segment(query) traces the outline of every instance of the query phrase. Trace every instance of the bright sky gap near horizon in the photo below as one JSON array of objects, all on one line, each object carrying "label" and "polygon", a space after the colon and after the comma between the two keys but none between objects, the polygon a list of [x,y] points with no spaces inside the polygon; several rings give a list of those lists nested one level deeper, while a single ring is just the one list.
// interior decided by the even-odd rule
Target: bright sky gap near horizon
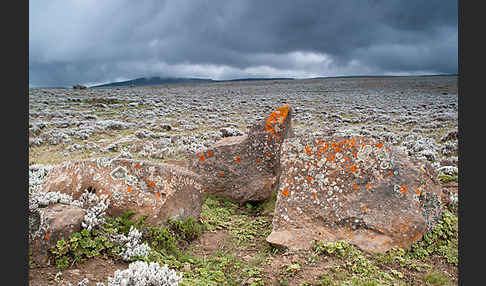
[{"label": "bright sky gap near horizon", "polygon": [[299,78],[359,75],[399,75],[458,74],[458,2],[450,0],[408,1],[398,0],[298,1],[282,0],[278,1],[234,0],[168,1],[152,0],[142,1],[112,0],[96,1],[92,0],[52,1],[29,0],[29,87],[70,87],[76,84],[93,85],[150,76],[211,78],[217,80],[257,77],[286,77]]}]

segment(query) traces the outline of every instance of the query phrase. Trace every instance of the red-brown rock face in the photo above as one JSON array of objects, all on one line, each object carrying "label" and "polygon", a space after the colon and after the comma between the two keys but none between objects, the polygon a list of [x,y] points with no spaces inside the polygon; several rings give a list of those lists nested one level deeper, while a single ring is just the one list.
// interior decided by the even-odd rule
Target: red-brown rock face
[{"label": "red-brown rock face", "polygon": [[69,238],[70,235],[81,230],[81,225],[86,213],[83,209],[75,206],[62,204],[54,204],[44,208],[40,208],[37,213],[31,214],[33,222],[29,227],[38,228],[36,229],[29,229],[29,247],[32,252],[32,257],[35,263],[43,265],[48,259],[47,250],[59,240]]},{"label": "red-brown rock face", "polygon": [[259,201],[269,198],[278,187],[280,172],[280,154],[282,142],[291,132],[291,115],[292,111],[290,105],[284,105],[272,112],[268,117],[249,128],[248,135],[228,137],[217,142],[212,146],[197,153],[190,163],[190,167],[193,171],[201,176],[203,188],[206,192],[217,193],[238,202]]},{"label": "red-brown rock face", "polygon": [[295,249],[310,248],[312,240],[333,241],[344,240],[366,251],[383,253],[393,247],[409,248],[412,243],[421,239],[424,233],[433,227],[441,215],[440,188],[436,179],[437,175],[429,162],[411,160],[400,148],[372,138],[354,137],[333,137],[325,140],[320,138],[297,138],[287,139],[283,145],[282,149],[280,186],[275,208],[272,232],[266,240],[271,243]]},{"label": "red-brown rock face", "polygon": [[64,163],[50,170],[41,188],[42,192],[59,192],[71,195],[75,201],[81,196],[86,189],[95,192],[98,196],[107,195],[110,202],[107,212],[108,215],[115,216],[121,215],[125,210],[134,210],[138,212],[133,218],[137,219],[144,214],[148,214],[147,222],[156,225],[164,224],[168,217],[176,219],[183,219],[190,216],[196,219],[200,218],[200,213],[202,209],[202,195],[197,175],[181,167],[166,164],[127,159],[118,159],[98,158]]}]

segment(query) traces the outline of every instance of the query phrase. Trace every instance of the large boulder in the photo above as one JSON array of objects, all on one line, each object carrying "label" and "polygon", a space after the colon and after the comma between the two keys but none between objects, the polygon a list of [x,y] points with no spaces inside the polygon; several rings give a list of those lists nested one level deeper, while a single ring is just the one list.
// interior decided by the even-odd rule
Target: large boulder
[{"label": "large boulder", "polygon": [[197,152],[190,162],[190,167],[193,171],[201,176],[203,186],[206,192],[215,193],[241,203],[249,201],[261,201],[270,197],[278,188],[280,172],[280,154],[282,142],[292,133],[291,124],[292,110],[289,104],[276,109],[267,117],[251,126],[246,134],[241,136],[230,136],[218,141],[207,149]]},{"label": "large boulder", "polygon": [[282,148],[282,171],[274,215],[272,232],[267,238],[268,242],[295,250],[309,248],[312,244],[312,240],[331,241],[346,241],[366,251],[383,253],[393,247],[408,248],[434,226],[440,218],[442,210],[441,203],[441,190],[435,169],[428,162],[410,158],[403,149],[397,146],[389,146],[385,141],[363,137],[332,137],[325,139],[310,136],[298,138],[287,139]]},{"label": "large boulder", "polygon": [[66,204],[56,203],[44,208],[38,208],[36,211],[29,214],[29,248],[32,252],[32,258],[34,262],[40,265],[43,265],[48,262],[47,250],[54,246],[58,240],[64,239],[68,239],[70,235],[81,230],[82,224],[86,211],[79,207]]},{"label": "large boulder", "polygon": [[146,221],[154,225],[163,225],[169,217],[175,219],[184,219],[188,217],[199,219],[203,201],[198,176],[184,168],[173,165],[128,159],[112,158],[99,158],[77,161],[66,162],[51,169],[40,189],[44,192],[58,192],[71,195],[73,200],[77,200],[87,190],[99,196],[105,196],[109,199],[110,203],[106,211],[107,215],[118,216],[128,210],[134,210],[138,212],[133,219],[137,219],[143,215],[148,215]]}]

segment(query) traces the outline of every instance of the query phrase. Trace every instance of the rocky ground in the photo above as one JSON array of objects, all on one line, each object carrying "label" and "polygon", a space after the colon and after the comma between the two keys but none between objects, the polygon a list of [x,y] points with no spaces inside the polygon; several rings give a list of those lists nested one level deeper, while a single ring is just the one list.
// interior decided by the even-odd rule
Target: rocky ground
[{"label": "rocky ground", "polygon": [[[53,166],[64,161],[102,157],[117,157],[150,160],[156,162],[168,162],[187,159],[200,149],[209,146],[221,138],[245,134],[249,125],[285,103],[290,104],[294,110],[292,126],[297,137],[305,134],[332,135],[368,135],[405,148],[410,156],[427,159],[438,169],[444,185],[444,202],[457,202],[458,120],[457,76],[433,77],[359,78],[215,83],[208,84],[121,88],[76,89],[29,89],[29,165]],[[413,260],[374,256],[362,253],[347,257],[325,256],[317,247],[313,253],[286,252],[271,248],[264,240],[271,230],[272,210],[266,203],[258,206],[232,204],[206,197],[201,220],[207,227],[206,231],[186,248],[187,255],[193,256],[193,262],[172,266],[186,275],[190,285],[243,285],[339,285],[349,283],[353,285],[380,285],[351,282],[357,270],[350,270],[345,260],[368,261],[369,265],[362,269],[369,270],[373,264],[383,272],[396,278],[392,284],[401,285],[445,285],[457,283],[457,263],[450,263],[446,255],[431,255],[419,260]],[[30,285],[65,285],[69,282],[75,284],[87,276],[92,281],[104,281],[117,269],[127,268],[127,263],[97,257],[81,265],[75,265],[62,271],[54,267],[29,269]]]}]

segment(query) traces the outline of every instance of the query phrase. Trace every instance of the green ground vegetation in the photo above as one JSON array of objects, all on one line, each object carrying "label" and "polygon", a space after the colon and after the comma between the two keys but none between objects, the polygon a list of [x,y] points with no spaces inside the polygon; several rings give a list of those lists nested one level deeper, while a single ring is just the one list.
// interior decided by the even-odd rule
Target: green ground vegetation
[{"label": "green ground vegetation", "polygon": [[[122,217],[106,218],[106,223],[100,228],[89,231],[85,230],[75,233],[65,240],[61,240],[50,250],[58,268],[62,270],[81,263],[96,256],[117,260],[122,247],[109,240],[110,235],[127,234],[132,226],[143,232],[142,240],[150,246],[153,252],[147,257],[136,257],[132,260],[155,261],[183,273],[184,280],[180,285],[358,285],[454,285],[457,281],[458,249],[458,226],[457,211],[445,208],[440,222],[409,250],[393,249],[383,254],[372,254],[364,252],[345,242],[330,242],[316,241],[312,249],[293,253],[289,251],[275,248],[266,242],[266,238],[271,231],[272,216],[269,211],[274,202],[239,204],[217,196],[205,196],[200,221],[190,218],[183,221],[169,220],[164,227],[155,227],[145,223],[145,216],[137,220],[132,219],[134,212],[126,212]],[[219,248],[208,251],[197,240],[206,233],[224,234],[228,242]],[[281,261],[286,256],[295,256],[295,261],[283,263],[275,271],[270,265],[275,261]]]}]

